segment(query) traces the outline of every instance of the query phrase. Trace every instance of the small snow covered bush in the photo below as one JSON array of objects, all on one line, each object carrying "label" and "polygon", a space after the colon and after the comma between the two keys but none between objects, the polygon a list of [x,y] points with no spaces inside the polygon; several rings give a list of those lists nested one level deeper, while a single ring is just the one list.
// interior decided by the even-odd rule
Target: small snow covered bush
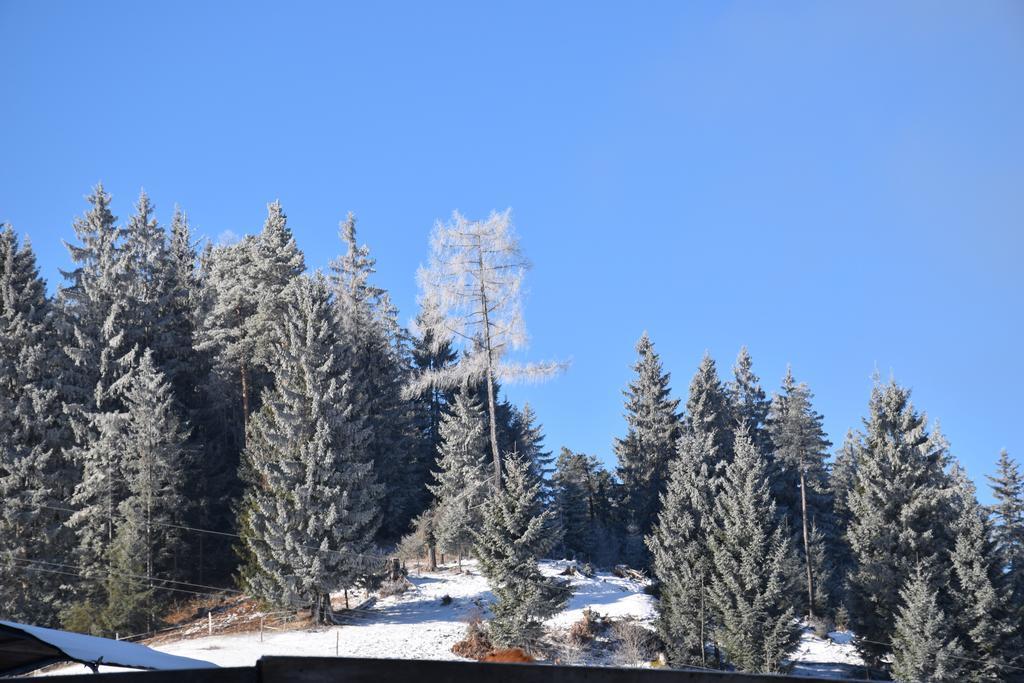
[{"label": "small snow covered bush", "polygon": [[402,578],[400,579],[383,581],[380,587],[379,592],[380,597],[386,597],[403,594],[409,589],[410,584],[406,579]]}]

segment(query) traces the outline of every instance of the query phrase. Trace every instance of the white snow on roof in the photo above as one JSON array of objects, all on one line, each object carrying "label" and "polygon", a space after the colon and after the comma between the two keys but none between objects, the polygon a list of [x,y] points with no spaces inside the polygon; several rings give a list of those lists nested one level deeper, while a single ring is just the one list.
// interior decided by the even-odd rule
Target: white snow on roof
[{"label": "white snow on roof", "polygon": [[39,640],[56,648],[67,655],[69,659],[88,664],[102,664],[110,666],[139,669],[171,670],[209,668],[217,668],[217,665],[207,661],[163,653],[142,645],[70,632],[5,621],[0,621],[0,625],[19,630],[34,637]]}]

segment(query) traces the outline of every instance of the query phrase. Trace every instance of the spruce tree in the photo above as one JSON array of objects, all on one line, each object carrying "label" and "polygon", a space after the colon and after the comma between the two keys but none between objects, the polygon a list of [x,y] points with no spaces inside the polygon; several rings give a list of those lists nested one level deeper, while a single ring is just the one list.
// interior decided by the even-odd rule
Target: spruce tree
[{"label": "spruce tree", "polygon": [[963,675],[966,680],[979,681],[1002,679],[1008,674],[1006,654],[1017,651],[1021,642],[1014,637],[1015,624],[1007,604],[1007,594],[1003,589],[1004,577],[993,538],[991,525],[985,512],[975,498],[974,487],[964,474],[960,517],[956,524],[956,540],[951,557],[953,569],[949,589],[953,597],[955,633],[963,648],[963,655],[974,660],[970,667],[965,667]]},{"label": "spruce tree", "polygon": [[89,412],[119,408],[113,388],[130,369],[132,347],[128,345],[127,324],[132,309],[121,243],[124,231],[116,225],[117,218],[109,210],[111,198],[99,184],[88,198],[91,207],[73,226],[80,244],[66,244],[76,268],[62,273],[67,282],[58,292],[58,300],[61,306],[64,342],[63,347],[71,362],[63,387],[79,443],[90,437]]},{"label": "spruce tree", "polygon": [[847,590],[847,577],[853,570],[853,560],[848,538],[848,531],[852,518],[848,503],[848,498],[855,484],[858,454],[861,444],[860,436],[850,429],[829,465],[828,494],[832,507],[831,528],[827,538],[830,546],[830,560],[832,568],[830,585],[824,586],[831,595],[831,603],[837,610],[837,622],[841,620],[844,626],[849,612]]},{"label": "spruce tree", "polygon": [[684,432],[696,435],[711,435],[714,448],[704,454],[715,458],[709,462],[712,478],[719,478],[724,475],[724,470],[732,458],[732,445],[734,429],[736,424],[728,396],[718,377],[715,362],[709,354],[705,354],[690,384],[683,427]]},{"label": "spruce tree", "polygon": [[[1017,463],[1004,448],[999,457],[996,476],[988,477],[995,503],[990,509],[994,522],[993,534],[1000,565],[1005,571],[1004,581],[1009,618],[1019,625],[1024,625],[1024,478]],[[1024,652],[1024,626],[1018,626],[1015,635],[1020,651]],[[1013,659],[1016,666],[1024,667],[1024,653]]]},{"label": "spruce tree", "polygon": [[896,617],[892,643],[892,672],[895,680],[910,683],[918,683],[922,681],[963,681],[960,645],[949,632],[949,622],[939,607],[935,591],[923,566],[919,564],[907,578],[899,593],[900,607]]},{"label": "spruce tree", "polygon": [[[410,494],[412,509],[424,511],[430,504],[430,496],[427,486],[431,481],[431,473],[436,467],[441,440],[440,426],[443,413],[454,399],[454,390],[428,386],[412,397],[415,433],[415,452],[412,465]],[[416,319],[411,351],[412,371],[413,376],[437,370],[443,370],[454,363],[457,355],[452,347],[450,339],[436,338],[433,328],[426,322],[433,313],[427,308],[421,308]]]},{"label": "spruce tree", "polygon": [[39,276],[35,256],[27,240],[19,247],[17,235],[9,225],[0,224],[0,500],[5,501],[0,512],[0,613],[12,619],[53,627],[64,596],[59,575],[30,570],[34,560],[63,562],[72,541],[63,521],[67,514],[51,508],[66,506],[76,472],[62,454],[69,438],[59,393],[63,363],[57,344],[55,313],[45,293],[45,283]]},{"label": "spruce tree", "polygon": [[250,423],[250,434],[244,455],[247,489],[242,503],[240,524],[247,563],[242,576],[248,589],[277,605],[307,605],[315,622],[329,620],[331,591],[350,587],[368,573],[366,557],[380,522],[381,489],[365,446],[369,433],[352,388],[349,373],[339,357],[341,347],[326,280],[320,275],[298,279],[283,294],[288,306],[275,333],[275,386],[266,395],[261,409]]},{"label": "spruce tree", "polygon": [[680,420],[677,412],[679,401],[670,397],[670,374],[663,371],[661,362],[646,331],[635,346],[639,358],[633,368],[637,375],[624,392],[625,397],[627,432],[625,437],[616,440],[614,448],[618,461],[618,476],[622,482],[632,533],[642,536],[648,534],[655,522],[659,496],[665,489],[668,478],[668,465],[673,456],[680,431]]},{"label": "spruce tree", "polygon": [[[125,246],[125,230],[116,226],[116,219],[109,210],[110,198],[99,184],[88,199],[92,208],[73,225],[80,244],[67,245],[76,268],[62,273],[67,281],[58,293],[65,328],[63,348],[71,363],[62,388],[74,437],[68,456],[82,469],[71,499],[76,511],[66,521],[76,532],[76,559],[86,576],[97,577],[109,564],[109,549],[115,538],[118,506],[126,494],[121,444],[124,416],[124,387],[139,352],[139,314],[135,301],[138,284],[132,280],[141,257]],[[85,592],[98,600],[100,588],[93,583]]]},{"label": "spruce tree", "polygon": [[415,488],[423,483],[416,480],[415,424],[412,404],[401,395],[410,367],[406,336],[397,323],[397,314],[385,290],[370,284],[375,264],[368,248],[357,243],[355,217],[349,213],[340,230],[345,253],[331,264],[335,307],[344,344],[342,358],[350,374],[350,382],[367,421],[368,433],[366,448],[372,456],[379,481],[385,488],[381,537],[393,541],[407,529],[420,499]]},{"label": "spruce tree", "polygon": [[709,597],[711,574],[710,552],[707,543],[712,527],[712,507],[720,490],[727,465],[732,459],[732,435],[731,408],[724,388],[718,378],[714,360],[706,353],[691,382],[686,412],[675,458],[671,462],[669,487],[660,500],[661,505],[657,524],[645,541],[652,556],[654,573],[661,585],[658,627],[667,645],[670,657],[675,663],[708,666],[705,644],[711,641],[715,623]]},{"label": "spruce tree", "polygon": [[755,447],[771,461],[773,450],[771,446],[771,438],[768,428],[768,419],[771,402],[767,399],[758,377],[752,370],[752,359],[745,345],[740,351],[733,367],[733,380],[727,384],[726,390],[732,404],[732,412],[738,431],[745,431],[750,437]]},{"label": "spruce tree", "polygon": [[439,449],[438,470],[434,472],[435,483],[429,487],[435,498],[436,511],[435,522],[437,543],[442,551],[461,556],[469,551],[473,539],[471,529],[479,527],[483,502],[487,497],[488,468],[487,418],[480,403],[468,391],[461,391],[456,395],[454,403],[442,418],[440,427],[441,443]]},{"label": "spruce tree", "polygon": [[910,391],[893,383],[873,389],[862,447],[858,451],[855,483],[847,499],[851,517],[847,535],[854,564],[848,578],[851,618],[851,624],[858,637],[856,645],[870,665],[877,666],[889,649],[895,630],[900,587],[905,585],[919,562],[930,571],[940,571],[953,546],[952,533],[956,492],[945,470],[949,460],[947,444],[938,431],[928,432],[927,418],[917,413],[910,401]]},{"label": "spruce tree", "polygon": [[530,465],[525,459],[511,454],[506,460],[504,488],[485,501],[480,529],[473,529],[474,552],[496,598],[488,631],[492,642],[500,646],[531,646],[543,632],[542,621],[561,610],[570,595],[569,589],[543,576],[536,562],[546,542],[545,535],[553,511],[548,509],[538,515],[536,511],[540,494],[540,483],[531,482]]},{"label": "spruce tree", "polygon": [[716,637],[729,661],[741,671],[779,672],[800,638],[792,605],[794,586],[792,549],[786,525],[777,518],[769,486],[767,465],[747,434],[736,435],[734,459],[726,469],[721,491],[715,500],[712,516],[714,523],[708,542],[713,564],[709,594],[717,622]]},{"label": "spruce tree", "polygon": [[618,535],[615,511],[612,507],[613,487],[612,477],[596,457],[571,451],[563,446],[552,477],[553,501],[552,506],[558,519],[561,547],[567,557],[608,566],[618,560]]},{"label": "spruce tree", "polygon": [[[768,418],[769,432],[774,451],[773,494],[790,529],[800,537],[799,550],[804,566],[804,608],[812,620],[816,610],[820,616],[825,604],[816,593],[818,583],[830,584],[830,576],[815,575],[812,558],[811,529],[827,524],[829,515],[827,469],[826,462],[831,444],[826,437],[823,425],[823,417],[813,409],[811,401],[813,396],[806,384],[797,384],[788,368],[781,392],[773,397]],[[820,543],[826,540],[821,535]]]},{"label": "spruce tree", "polygon": [[185,473],[191,464],[186,444],[187,433],[178,416],[170,384],[155,366],[152,352],[147,350],[130,376],[125,393],[126,412],[120,441],[127,495],[119,506],[120,516],[131,521],[131,529],[140,535],[137,539],[123,541],[138,549],[135,557],[141,560],[144,576],[174,579],[179,577],[184,567],[184,541],[179,527],[183,524],[186,506]]},{"label": "spruce tree", "polygon": [[714,624],[710,600],[711,562],[707,541],[712,524],[710,491],[714,475],[713,465],[718,459],[714,431],[686,432],[680,440],[678,456],[670,463],[671,473],[667,490],[662,496],[657,523],[646,541],[652,557],[652,567],[660,588],[657,628],[666,646],[670,662],[679,665],[709,666],[705,645],[712,640]]}]

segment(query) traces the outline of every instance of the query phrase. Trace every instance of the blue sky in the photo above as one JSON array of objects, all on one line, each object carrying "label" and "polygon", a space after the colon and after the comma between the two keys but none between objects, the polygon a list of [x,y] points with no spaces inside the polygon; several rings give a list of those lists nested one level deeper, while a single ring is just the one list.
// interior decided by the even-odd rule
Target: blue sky
[{"label": "blue sky", "polygon": [[378,261],[378,283],[390,289],[406,321],[415,313],[415,269],[425,258],[430,225],[455,209],[480,218],[493,208],[511,207],[525,249],[534,262],[525,309],[533,359],[573,359],[571,370],[548,384],[510,388],[512,399],[534,404],[554,450],[563,445],[611,460],[612,439],[624,431],[621,390],[630,378],[636,339],[648,329],[681,397],[705,349],[727,370],[745,343],[767,388],[777,387],[788,362],[810,384],[835,442],[864,415],[874,370],[913,387],[917,405],[941,422],[955,453],[978,480],[1003,446],[1022,459],[1022,260],[1024,250],[1024,6],[1017,2],[683,3],[502,3],[0,2],[0,217],[31,237],[52,287],[68,259],[63,245],[92,185],[102,179],[123,219],[143,186],[154,199],[163,222],[180,202],[202,235],[259,231],[268,201],[281,199],[310,267],[324,266],[338,250],[337,223],[352,209]]}]

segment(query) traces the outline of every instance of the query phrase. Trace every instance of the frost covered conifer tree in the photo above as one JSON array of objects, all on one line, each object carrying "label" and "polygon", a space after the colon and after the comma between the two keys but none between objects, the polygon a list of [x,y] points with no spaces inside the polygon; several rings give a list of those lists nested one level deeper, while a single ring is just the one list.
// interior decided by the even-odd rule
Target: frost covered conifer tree
[{"label": "frost covered conifer tree", "polygon": [[4,502],[0,512],[0,613],[7,618],[52,627],[62,603],[61,576],[30,570],[34,559],[62,563],[72,541],[63,523],[65,514],[47,507],[65,507],[74,481],[74,470],[62,454],[69,437],[59,394],[63,356],[57,347],[54,313],[45,293],[45,283],[39,276],[34,252],[26,239],[19,247],[18,238],[11,225],[0,224],[0,499]]},{"label": "frost covered conifer tree", "polygon": [[508,353],[525,345],[526,332],[521,313],[521,292],[523,279],[529,263],[522,253],[513,231],[509,210],[501,213],[494,212],[484,221],[470,221],[456,211],[448,224],[436,223],[432,236],[429,265],[418,272],[423,305],[436,312],[430,319],[436,342],[452,339],[464,350],[459,361],[450,367],[419,373],[406,389],[408,395],[416,395],[426,386],[457,387],[468,382],[483,381],[486,391],[494,485],[499,490],[502,484],[497,412],[496,383],[502,380],[539,380],[552,375],[562,367],[556,363],[515,364],[504,359]]},{"label": "frost covered conifer tree", "polygon": [[792,602],[794,587],[792,548],[787,528],[775,515],[775,505],[770,492],[766,462],[746,434],[736,435],[734,460],[727,466],[721,490],[715,500],[712,514],[714,525],[707,541],[713,563],[709,593],[717,621],[716,637],[730,662],[741,671],[780,672],[785,659],[794,649],[799,639]]},{"label": "frost covered conifer tree", "polygon": [[705,645],[712,640],[714,622],[709,593],[711,580],[711,559],[707,543],[712,523],[712,490],[718,446],[713,431],[686,432],[680,439],[678,456],[670,463],[671,473],[667,489],[662,496],[657,523],[646,541],[651,554],[654,574],[660,585],[657,626],[667,648],[670,661],[679,665],[709,666]]},{"label": "frost covered conifer tree", "polygon": [[553,508],[559,520],[558,527],[565,556],[602,565],[611,564],[618,560],[620,531],[617,527],[616,513],[612,505],[614,483],[610,474],[595,456],[577,453],[563,447],[557,461],[555,471],[552,477]]},{"label": "frost covered conifer tree", "polygon": [[246,433],[247,420],[258,402],[261,390],[271,384],[269,362],[273,356],[273,342],[276,326],[286,311],[284,289],[305,270],[304,257],[297,247],[279,201],[268,205],[268,216],[259,236],[248,236],[238,243],[214,248],[208,259],[208,272],[204,282],[206,302],[197,348],[210,352],[213,356],[215,369],[225,378],[232,378],[239,394],[241,432]]},{"label": "frost covered conifer tree", "polygon": [[542,575],[536,562],[547,542],[545,536],[553,511],[548,509],[538,515],[536,511],[540,494],[540,483],[531,482],[530,465],[525,459],[512,455],[507,460],[505,488],[484,503],[481,528],[473,530],[474,552],[496,598],[492,608],[493,618],[488,626],[491,641],[500,646],[531,646],[543,632],[542,621],[561,610],[570,595],[569,589]]},{"label": "frost covered conifer tree", "polygon": [[674,663],[708,666],[705,644],[711,641],[715,623],[709,598],[711,563],[707,541],[712,528],[712,511],[715,499],[721,488],[726,466],[732,459],[732,428],[728,398],[718,378],[714,360],[706,354],[692,380],[677,456],[671,461],[669,486],[663,496],[657,523],[645,542],[652,555],[654,573],[662,587],[657,624]]},{"label": "frost covered conifer tree", "polygon": [[[1005,577],[1008,603],[1007,608],[1017,624],[1024,624],[1024,478],[1017,463],[1004,448],[999,457],[996,476],[988,477],[995,503],[990,510],[995,523],[993,533],[1001,566],[1005,568]],[[1022,644],[1020,649],[1024,652],[1024,627],[1019,627],[1016,634]],[[1015,665],[1024,667],[1024,654],[1015,659]]]},{"label": "frost covered conifer tree", "polygon": [[[425,510],[429,505],[430,498],[427,485],[431,480],[431,473],[436,467],[441,440],[440,426],[443,413],[454,399],[454,390],[428,386],[413,398],[416,434],[416,450],[412,472],[413,487],[417,497],[413,500],[414,509]],[[457,354],[453,349],[450,339],[435,343],[434,333],[427,321],[432,313],[429,309],[421,309],[417,315],[411,349],[412,369],[414,375],[447,368],[455,362]]]},{"label": "frost covered conifer tree", "polygon": [[892,674],[897,681],[916,683],[923,681],[962,681],[962,663],[960,646],[950,632],[949,621],[939,606],[935,591],[923,566],[918,565],[905,581],[899,592],[900,606],[895,622],[892,645]]},{"label": "frost covered conifer tree", "polygon": [[481,406],[469,391],[460,391],[455,397],[454,403],[442,418],[440,427],[441,443],[439,449],[438,469],[434,474],[435,483],[429,487],[436,499],[435,530],[437,542],[442,551],[461,556],[469,551],[472,541],[471,529],[479,527],[482,511],[482,504],[487,495],[487,458],[488,454],[487,431],[487,418]]},{"label": "frost covered conifer tree", "polygon": [[[812,530],[828,523],[829,514],[827,468],[828,449],[831,445],[825,434],[822,416],[814,410],[811,401],[813,395],[805,383],[797,384],[791,370],[787,369],[781,392],[773,397],[768,418],[770,439],[774,449],[775,478],[775,497],[788,521],[790,529],[801,536],[800,553],[804,565],[805,581],[804,606],[811,620],[826,608],[818,592],[818,584],[830,585],[831,577],[816,575],[813,558],[827,554],[811,547]],[[825,538],[819,532],[817,540],[822,544]]]},{"label": "frost covered conifer tree", "polygon": [[770,403],[760,385],[760,381],[752,368],[752,360],[747,348],[745,346],[741,348],[733,368],[734,379],[725,387],[732,404],[732,414],[739,431],[745,431],[750,437],[755,447],[768,458],[770,464],[773,454],[768,426]]},{"label": "frost covered conifer tree", "polygon": [[417,493],[414,488],[424,482],[415,480],[416,445],[414,439],[413,406],[402,395],[402,389],[410,370],[409,355],[404,334],[397,322],[397,314],[386,292],[370,283],[375,264],[368,247],[359,245],[356,238],[356,219],[351,212],[341,226],[340,234],[346,252],[331,263],[335,307],[343,342],[342,361],[348,370],[353,394],[367,421],[368,433],[366,448],[371,453],[379,481],[385,488],[381,534],[385,539],[395,539],[405,530],[416,511]]},{"label": "frost covered conifer tree", "polygon": [[[115,537],[118,504],[125,498],[124,470],[119,448],[124,416],[123,385],[130,373],[138,350],[138,324],[132,293],[136,285],[131,280],[133,259],[123,246],[125,230],[116,226],[116,219],[109,210],[110,197],[99,184],[89,198],[91,209],[73,225],[80,244],[67,245],[76,268],[63,272],[67,282],[57,294],[62,309],[66,340],[63,347],[71,362],[63,388],[74,434],[74,445],[67,453],[81,467],[81,479],[77,483],[71,500],[76,510],[67,521],[76,533],[76,557],[86,576],[98,576],[108,564],[108,550]],[[94,584],[87,590],[94,598],[99,592]]]},{"label": "frost covered conifer tree", "polygon": [[895,633],[896,607],[900,601],[898,592],[921,562],[930,571],[941,571],[953,546],[952,531],[957,493],[945,470],[949,460],[947,444],[938,431],[929,432],[926,418],[918,413],[910,402],[910,391],[892,382],[886,386],[876,385],[872,394],[862,447],[858,450],[855,483],[847,498],[851,517],[847,535],[854,563],[848,578],[852,628],[858,636],[857,645],[870,665],[878,665]]},{"label": "frost covered conifer tree", "polygon": [[832,505],[834,531],[832,541],[832,560],[834,567],[833,589],[839,602],[845,602],[845,578],[852,569],[852,558],[847,537],[847,531],[852,521],[852,514],[850,510],[848,500],[855,483],[858,455],[861,445],[861,437],[853,431],[849,429],[831,464],[828,481],[829,485],[829,495]]},{"label": "frost covered conifer tree", "polygon": [[715,361],[706,353],[691,381],[683,426],[684,432],[696,435],[711,435],[714,445],[714,449],[705,453],[706,456],[714,456],[715,462],[710,462],[712,477],[723,477],[725,468],[732,458],[732,445],[735,422],[730,403],[724,387],[718,377]]},{"label": "frost covered conifer tree", "polygon": [[963,679],[973,681],[1000,680],[1009,674],[1005,654],[1020,651],[1019,633],[1015,639],[1013,632],[1020,622],[1014,623],[1007,609],[1006,593],[1003,589],[1003,572],[999,563],[990,523],[985,512],[975,498],[973,484],[964,476],[962,487],[962,509],[956,525],[956,541],[952,554],[953,570],[949,587],[955,608],[953,615],[954,632],[963,648],[963,655],[973,660],[972,664],[963,671]]},{"label": "frost covered conifer tree", "polygon": [[116,225],[116,218],[110,211],[110,197],[100,183],[88,198],[91,208],[73,224],[79,245],[67,244],[75,269],[61,272],[68,282],[57,292],[67,330],[64,350],[72,362],[64,386],[70,411],[75,417],[76,438],[80,441],[87,438],[88,420],[84,413],[118,406],[117,401],[111,394],[113,386],[130,370],[130,352],[125,327],[129,319],[131,303],[127,295],[129,287],[121,246],[123,230]]},{"label": "frost covered conifer tree", "polygon": [[659,497],[666,488],[670,461],[673,457],[680,433],[679,400],[671,398],[670,374],[663,371],[662,364],[646,331],[636,345],[638,359],[633,368],[637,376],[625,389],[627,432],[625,437],[616,440],[614,448],[618,461],[618,475],[623,485],[626,507],[634,533],[642,536],[649,533],[656,519]]},{"label": "frost covered conifer tree", "polygon": [[120,517],[129,521],[138,538],[123,540],[139,551],[134,556],[140,560],[145,577],[176,578],[180,575],[184,558],[184,543],[181,531],[174,527],[183,524],[187,500],[184,489],[185,473],[190,464],[186,443],[187,433],[178,416],[171,386],[155,366],[152,351],[146,350],[130,376],[125,391],[126,410],[120,443],[126,486],[126,496],[119,506]]},{"label": "frost covered conifer tree", "polygon": [[380,521],[381,486],[377,483],[370,454],[365,450],[368,430],[349,383],[349,373],[339,358],[341,347],[326,280],[320,275],[296,280],[284,293],[288,307],[275,334],[275,385],[265,396],[262,408],[253,418],[244,457],[248,487],[242,502],[240,528],[248,564],[241,570],[248,590],[278,605],[308,605],[316,622],[327,622],[330,612],[329,592],[353,586],[367,571],[365,554],[370,550]]}]

